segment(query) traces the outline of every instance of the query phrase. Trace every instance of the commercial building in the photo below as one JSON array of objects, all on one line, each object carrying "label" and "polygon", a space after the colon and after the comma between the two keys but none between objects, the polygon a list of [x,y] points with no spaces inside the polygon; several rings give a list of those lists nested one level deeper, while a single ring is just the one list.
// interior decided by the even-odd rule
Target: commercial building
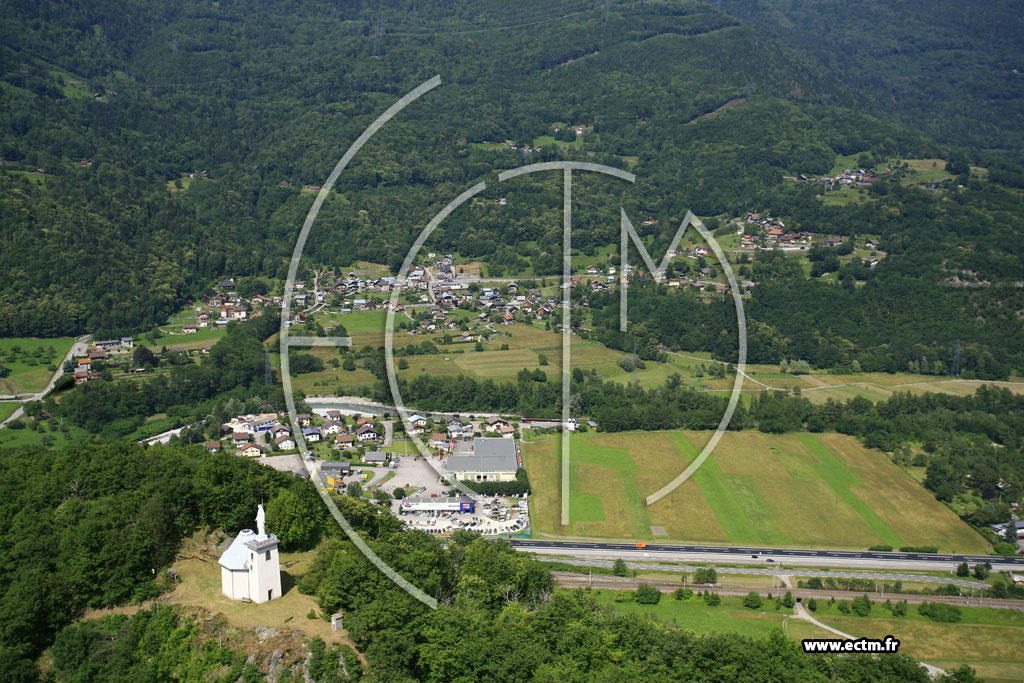
[{"label": "commercial building", "polygon": [[401,513],[422,512],[453,512],[472,513],[476,510],[473,498],[463,495],[452,497],[410,497],[403,500],[400,507]]},{"label": "commercial building", "polygon": [[483,438],[479,437],[470,442],[457,442],[454,452],[446,461],[445,468],[459,480],[482,482],[487,481],[492,482],[515,481],[516,471],[520,468],[520,463],[515,440],[511,438]]}]

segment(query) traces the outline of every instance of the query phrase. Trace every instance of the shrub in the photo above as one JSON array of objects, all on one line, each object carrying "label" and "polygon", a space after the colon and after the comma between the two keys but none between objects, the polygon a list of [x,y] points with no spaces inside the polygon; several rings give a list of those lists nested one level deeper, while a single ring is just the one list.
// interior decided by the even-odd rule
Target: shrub
[{"label": "shrub", "polygon": [[674,596],[676,600],[680,600],[684,601],[688,600],[692,598],[695,593],[690,589],[679,588],[675,591]]},{"label": "shrub", "polygon": [[867,595],[865,594],[854,599],[851,604],[851,608],[854,614],[858,616],[865,617],[869,615],[871,610],[871,602]]},{"label": "shrub", "polygon": [[640,604],[647,604],[654,605],[659,603],[662,596],[661,592],[656,588],[647,584],[639,584],[635,592],[634,597],[635,601]]},{"label": "shrub", "polygon": [[763,605],[763,601],[760,595],[755,591],[750,591],[743,601],[743,606],[752,609],[758,609]]},{"label": "shrub", "polygon": [[868,548],[869,551],[880,552],[885,552],[892,551],[893,547],[890,545],[875,545]]},{"label": "shrub", "polygon": [[956,606],[938,603],[933,603],[923,602],[918,607],[918,613],[928,618],[933,621],[944,623],[955,623],[961,620],[961,610]]},{"label": "shrub", "polygon": [[717,571],[713,568],[703,568],[696,570],[694,576],[694,582],[701,584],[713,584],[717,582]]},{"label": "shrub", "polygon": [[713,593],[706,591],[705,592],[703,597],[706,604],[711,607],[718,607],[721,603],[721,597],[717,593]]}]

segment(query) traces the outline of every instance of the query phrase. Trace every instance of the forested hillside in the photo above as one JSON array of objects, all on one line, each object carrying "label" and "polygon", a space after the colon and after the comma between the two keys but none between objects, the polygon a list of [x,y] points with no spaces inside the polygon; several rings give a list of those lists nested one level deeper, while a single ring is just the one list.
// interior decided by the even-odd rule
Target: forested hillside
[{"label": "forested hillside", "polygon": [[719,4],[724,10],[799,51],[857,93],[863,106],[877,109],[918,127],[937,140],[959,146],[991,151],[983,156],[987,163],[1001,164],[1005,157],[1021,162],[1024,142],[1024,23],[1019,4],[1010,0],[990,0],[968,3],[946,0],[861,1],[854,5],[840,0],[723,0]]},{"label": "forested hillside", "polygon": [[55,632],[89,608],[114,606],[157,596],[162,589],[153,576],[173,562],[182,538],[201,526],[233,532],[250,526],[258,502],[273,500],[278,493],[288,489],[307,503],[306,514],[315,520],[327,515],[309,484],[246,459],[207,454],[203,448],[163,447],[148,449],[132,444],[105,442],[56,452],[30,448],[4,451],[0,460],[0,488],[5,492],[0,505],[3,538],[0,547],[0,579],[2,583],[0,646],[0,667],[6,680],[27,680],[37,655],[52,642]]},{"label": "forested hillside", "polygon": [[[716,6],[692,0],[576,6],[423,3],[378,5],[274,2],[164,5],[136,0],[124,6],[54,2],[5,6],[0,51],[0,240],[0,335],[45,335],[151,327],[223,275],[283,275],[299,227],[319,185],[357,134],[399,95],[437,73],[445,82],[395,119],[357,156],[324,206],[304,253],[310,262],[344,267],[360,259],[398,266],[419,229],[449,199],[498,170],[545,159],[576,158],[629,168],[640,178],[633,188],[585,176],[577,182],[573,243],[583,253],[617,241],[618,207],[666,219],[641,230],[652,249],[663,249],[684,211],[725,218],[763,210],[813,234],[878,234],[888,255],[877,270],[847,273],[868,286],[845,291],[768,260],[752,276],[758,284],[750,317],[764,338],[794,347],[786,352],[826,365],[838,356],[823,340],[843,339],[858,354],[901,369],[923,346],[949,362],[957,337],[970,349],[964,368],[995,378],[1022,369],[1021,247],[1014,230],[1024,213],[1012,155],[1000,156],[990,143],[994,134],[1015,128],[1013,88],[999,106],[974,102],[964,115],[985,138],[939,134],[924,124],[934,110],[881,107],[876,84],[836,78],[834,66],[790,50],[788,33],[775,42]],[[538,275],[560,269],[561,180],[538,177],[506,184],[507,208],[483,199],[455,213],[436,234],[437,247],[509,267],[528,263]],[[823,207],[813,187],[784,181],[785,175],[826,173],[837,157],[866,152],[881,158],[948,157],[963,189],[939,192],[878,182],[871,202]],[[582,143],[555,140],[530,154],[484,143],[533,144],[559,127],[583,127]],[[878,53],[873,73],[920,73],[910,84],[927,81],[923,67]],[[923,36],[930,20],[915,3],[907,31]],[[939,12],[934,18],[948,34],[961,15]],[[994,164],[986,180],[970,175],[969,162]],[[694,349],[716,350],[723,342],[690,336]],[[752,350],[768,361],[780,353],[757,341]],[[1014,54],[1002,38],[991,43],[996,55]],[[982,54],[972,34],[969,54]]]}]

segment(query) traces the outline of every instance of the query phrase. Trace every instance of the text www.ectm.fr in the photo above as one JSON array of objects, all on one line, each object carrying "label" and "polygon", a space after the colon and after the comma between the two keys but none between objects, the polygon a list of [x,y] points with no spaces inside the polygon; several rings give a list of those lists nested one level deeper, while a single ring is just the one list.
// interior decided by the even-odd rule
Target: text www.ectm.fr
[{"label": "text www.ectm.fr", "polygon": [[884,639],[880,640],[864,638],[859,638],[850,640],[840,639],[805,639],[801,642],[806,653],[848,653],[852,652],[871,653],[897,653],[901,641],[888,634]]}]

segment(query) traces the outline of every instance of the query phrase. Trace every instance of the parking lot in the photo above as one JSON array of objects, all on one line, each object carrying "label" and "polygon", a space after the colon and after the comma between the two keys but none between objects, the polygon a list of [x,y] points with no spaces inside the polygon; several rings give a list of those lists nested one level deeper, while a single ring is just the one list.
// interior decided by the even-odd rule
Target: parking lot
[{"label": "parking lot", "polygon": [[[393,512],[411,528],[437,534],[448,534],[457,529],[463,529],[484,534],[493,534],[518,533],[529,526],[529,517],[525,499],[510,497],[481,497],[477,499],[475,513],[445,512],[422,512],[402,513],[400,501],[393,501]],[[424,496],[424,492],[413,495]]]}]

